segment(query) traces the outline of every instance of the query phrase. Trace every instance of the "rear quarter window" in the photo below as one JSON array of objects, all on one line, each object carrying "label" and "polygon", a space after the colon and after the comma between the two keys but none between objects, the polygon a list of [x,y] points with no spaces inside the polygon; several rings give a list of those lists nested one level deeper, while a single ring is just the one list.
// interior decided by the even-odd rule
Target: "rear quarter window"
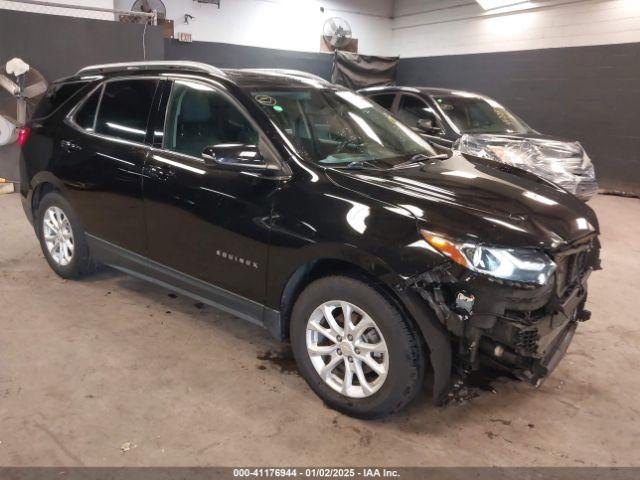
[{"label": "rear quarter window", "polygon": [[106,83],[97,112],[95,132],[105,135],[144,144],[147,131],[147,125],[158,81],[145,79],[133,79],[131,80],[114,80]]},{"label": "rear quarter window", "polygon": [[94,91],[82,105],[74,116],[74,120],[79,127],[86,130],[94,130],[95,117],[99,101],[102,93],[103,87],[101,86]]},{"label": "rear quarter window", "polygon": [[41,119],[50,116],[69,100],[74,97],[90,83],[86,81],[78,81],[74,82],[54,83],[49,86],[45,94],[39,103],[33,115],[33,119]]}]

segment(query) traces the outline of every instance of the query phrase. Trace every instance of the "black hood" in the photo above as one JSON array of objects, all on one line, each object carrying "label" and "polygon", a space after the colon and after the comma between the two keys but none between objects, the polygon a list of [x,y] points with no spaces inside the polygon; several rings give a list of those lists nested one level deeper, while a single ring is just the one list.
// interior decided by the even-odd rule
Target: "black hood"
[{"label": "black hood", "polygon": [[328,175],[336,184],[355,192],[411,212],[422,227],[450,238],[511,247],[540,247],[554,249],[597,231],[597,219],[593,211],[577,198],[540,178],[512,167],[456,153],[447,160],[435,160],[423,165],[400,169],[379,170],[371,169],[329,170]]}]

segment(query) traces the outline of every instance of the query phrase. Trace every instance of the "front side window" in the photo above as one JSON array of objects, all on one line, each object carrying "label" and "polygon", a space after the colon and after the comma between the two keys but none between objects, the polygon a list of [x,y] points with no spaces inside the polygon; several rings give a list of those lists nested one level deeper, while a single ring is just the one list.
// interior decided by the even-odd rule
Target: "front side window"
[{"label": "front side window", "polygon": [[531,131],[530,127],[494,100],[470,94],[462,95],[445,95],[433,97],[442,111],[457,128],[460,133],[481,133],[485,134],[496,133],[527,133]]},{"label": "front side window", "polygon": [[157,84],[156,80],[135,79],[133,80],[112,81],[106,83],[98,111],[96,125],[96,132],[106,135],[140,143],[144,143],[146,135],[148,120]]},{"label": "front side window", "polygon": [[396,94],[388,94],[380,94],[369,97],[373,100],[378,104],[387,110],[391,110],[391,108],[395,99]]},{"label": "front side window", "polygon": [[382,108],[370,100],[353,92],[327,89],[304,88],[278,89],[248,92],[276,126],[286,135],[300,156],[308,160],[322,164],[350,164],[356,162],[379,162],[381,167],[391,167],[416,155],[435,155],[434,151],[428,143]]},{"label": "front side window", "polygon": [[173,151],[199,158],[206,147],[224,144],[233,144],[256,145],[258,141],[258,133],[239,109],[224,95],[208,85],[191,81],[175,80],[168,107],[165,124],[163,149]]},{"label": "front side window", "polygon": [[427,104],[425,101],[417,97],[410,95],[403,95],[401,101],[397,114],[398,118],[403,122],[413,128],[417,128],[419,120],[431,120],[434,126],[439,124],[438,120],[432,109]]}]

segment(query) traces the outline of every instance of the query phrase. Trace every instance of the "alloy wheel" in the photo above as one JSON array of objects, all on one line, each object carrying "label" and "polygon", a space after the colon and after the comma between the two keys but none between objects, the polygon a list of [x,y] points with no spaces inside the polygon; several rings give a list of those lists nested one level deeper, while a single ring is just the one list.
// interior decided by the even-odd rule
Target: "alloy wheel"
[{"label": "alloy wheel", "polygon": [[389,371],[389,357],[387,344],[375,321],[365,312],[354,304],[340,300],[332,300],[322,304],[316,308],[308,319],[306,333],[306,344],[309,357],[316,371],[325,383],[340,394],[352,398],[364,398],[372,395],[382,387]]},{"label": "alloy wheel", "polygon": [[45,211],[43,219],[43,234],[45,243],[50,256],[57,265],[66,266],[72,261],[74,248],[74,242],[73,233],[69,219],[62,209],[56,206],[51,206]]}]

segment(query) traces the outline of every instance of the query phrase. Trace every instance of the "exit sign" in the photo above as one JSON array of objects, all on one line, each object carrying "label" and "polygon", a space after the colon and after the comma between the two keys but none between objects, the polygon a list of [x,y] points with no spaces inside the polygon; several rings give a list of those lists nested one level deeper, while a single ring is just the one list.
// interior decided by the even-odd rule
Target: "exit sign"
[{"label": "exit sign", "polygon": [[192,33],[180,32],[178,34],[178,41],[183,42],[192,42]]}]

